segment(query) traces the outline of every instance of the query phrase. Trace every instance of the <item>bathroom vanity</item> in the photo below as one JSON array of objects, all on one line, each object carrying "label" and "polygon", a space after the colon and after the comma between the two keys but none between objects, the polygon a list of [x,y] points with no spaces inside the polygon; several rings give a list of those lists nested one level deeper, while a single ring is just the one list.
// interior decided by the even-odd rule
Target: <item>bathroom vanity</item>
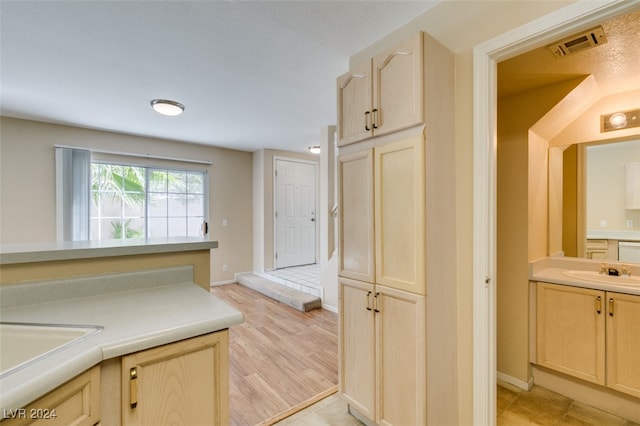
[{"label": "bathroom vanity", "polygon": [[555,381],[554,386],[562,380],[570,392],[579,393],[583,399],[587,388],[589,392],[587,397],[615,401],[629,419],[637,421],[640,414],[640,338],[640,270],[637,265],[629,266],[617,262],[605,265],[584,259],[549,258],[530,264],[531,316],[531,343],[530,359],[534,366],[535,382],[544,386],[538,379]]}]

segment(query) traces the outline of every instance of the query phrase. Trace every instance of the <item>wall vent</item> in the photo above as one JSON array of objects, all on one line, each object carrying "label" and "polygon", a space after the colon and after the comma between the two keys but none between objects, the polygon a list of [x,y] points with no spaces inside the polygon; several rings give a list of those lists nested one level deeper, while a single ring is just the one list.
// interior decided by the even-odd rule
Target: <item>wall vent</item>
[{"label": "wall vent", "polygon": [[564,39],[549,46],[549,48],[556,57],[563,57],[606,43],[607,39],[602,26],[597,27]]}]

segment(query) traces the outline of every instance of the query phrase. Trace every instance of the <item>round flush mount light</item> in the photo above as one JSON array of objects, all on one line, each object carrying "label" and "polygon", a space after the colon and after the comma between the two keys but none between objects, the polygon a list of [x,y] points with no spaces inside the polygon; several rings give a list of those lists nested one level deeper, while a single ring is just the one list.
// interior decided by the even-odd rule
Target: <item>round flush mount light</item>
[{"label": "round flush mount light", "polygon": [[312,154],[320,154],[321,150],[319,145],[315,145],[313,146],[309,146],[308,149]]},{"label": "round flush mount light", "polygon": [[627,117],[625,113],[621,112],[617,113],[615,113],[610,116],[609,121],[610,124],[612,128],[616,129],[625,127],[627,124]]},{"label": "round flush mount light", "polygon": [[152,108],[157,112],[163,115],[170,116],[175,116],[179,115],[184,111],[185,107],[180,103],[174,101],[162,99],[153,99],[151,103]]}]

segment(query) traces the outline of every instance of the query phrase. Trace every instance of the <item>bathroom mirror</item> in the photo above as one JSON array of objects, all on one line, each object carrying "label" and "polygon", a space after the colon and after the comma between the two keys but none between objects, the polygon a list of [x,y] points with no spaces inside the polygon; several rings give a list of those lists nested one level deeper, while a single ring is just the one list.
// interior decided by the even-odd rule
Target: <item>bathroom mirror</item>
[{"label": "bathroom mirror", "polygon": [[[571,145],[565,149],[557,148],[550,148],[550,187],[554,185],[561,189],[562,231],[562,251],[565,256],[617,261],[619,254],[618,241],[630,241],[640,243],[640,207],[629,203],[629,196],[640,191],[640,179],[628,170],[636,163],[640,163],[640,137],[629,140],[585,143]],[[562,167],[554,168],[553,161],[562,161]],[[554,206],[550,199],[550,210]]]}]

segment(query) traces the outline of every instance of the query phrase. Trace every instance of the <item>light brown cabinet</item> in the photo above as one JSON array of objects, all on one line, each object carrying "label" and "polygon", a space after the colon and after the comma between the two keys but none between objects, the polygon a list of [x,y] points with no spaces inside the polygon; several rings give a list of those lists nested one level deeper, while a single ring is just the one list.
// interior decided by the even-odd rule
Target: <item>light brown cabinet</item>
[{"label": "light brown cabinet", "polygon": [[355,67],[345,74],[338,78],[337,86],[338,108],[338,145],[342,146],[374,136],[386,134],[424,122],[423,109],[423,33],[419,33],[394,48],[377,55],[373,59]]},{"label": "light brown cabinet", "polygon": [[593,383],[609,387],[636,397],[640,397],[640,364],[637,357],[640,352],[640,330],[637,326],[640,320],[640,296],[546,283],[537,283],[536,363],[540,365],[581,379]]},{"label": "light brown cabinet", "polygon": [[61,426],[73,425],[78,426],[92,426],[99,423],[101,415],[100,396],[100,366],[96,366],[72,379],[24,408],[3,413],[6,420],[2,421],[2,426],[42,425]]},{"label": "light brown cabinet", "polygon": [[228,331],[225,330],[128,355],[122,358],[122,422],[123,426],[136,425],[180,424],[189,425],[225,425],[229,424],[228,375]]},{"label": "light brown cabinet", "polygon": [[426,421],[426,371],[424,240],[424,143],[422,136],[416,136],[339,157],[340,195],[340,293],[339,297],[340,351],[340,392],[352,407],[363,416],[380,424],[395,425],[422,424]]},{"label": "light brown cabinet", "polygon": [[426,366],[424,333],[425,319],[424,296],[346,278],[340,278],[340,364],[340,392],[350,405],[366,417],[380,424],[393,425],[413,425],[424,424],[426,420],[426,379],[425,370]]},{"label": "light brown cabinet", "polygon": [[340,207],[340,275],[346,277],[386,286],[419,294],[425,294],[424,247],[425,243],[424,160],[424,141],[421,135],[339,157]]},{"label": "light brown cabinet", "polygon": [[640,296],[606,292],[607,304],[606,337],[607,357],[607,386],[630,395],[640,398]]}]

